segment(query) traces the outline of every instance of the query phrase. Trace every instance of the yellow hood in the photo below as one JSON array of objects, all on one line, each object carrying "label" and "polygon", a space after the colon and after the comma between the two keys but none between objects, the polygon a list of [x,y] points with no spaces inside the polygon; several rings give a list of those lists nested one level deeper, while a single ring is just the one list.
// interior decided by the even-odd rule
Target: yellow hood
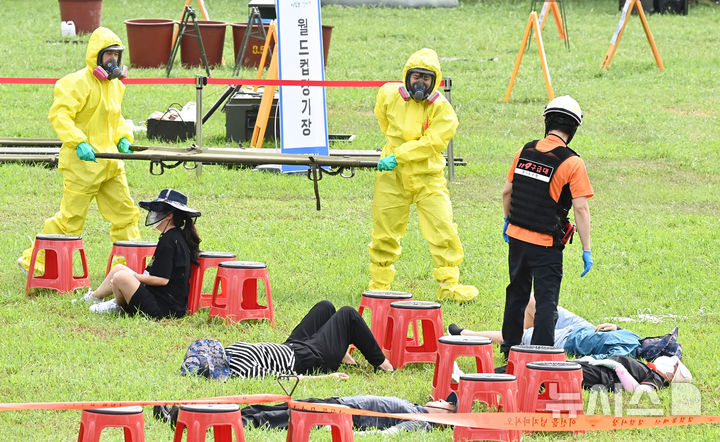
[{"label": "yellow hood", "polygon": [[430,95],[438,89],[442,79],[442,75],[440,67],[439,59],[436,52],[433,49],[423,48],[412,54],[409,58],[404,67],[402,74],[402,81],[404,85],[407,73],[410,69],[419,68],[430,70],[435,73],[435,83],[431,92],[430,90]]},{"label": "yellow hood", "polygon": [[109,29],[103,27],[99,27],[91,34],[86,52],[86,65],[91,70],[97,67],[97,57],[101,50],[113,45],[118,45],[122,47],[122,42],[118,36]]}]

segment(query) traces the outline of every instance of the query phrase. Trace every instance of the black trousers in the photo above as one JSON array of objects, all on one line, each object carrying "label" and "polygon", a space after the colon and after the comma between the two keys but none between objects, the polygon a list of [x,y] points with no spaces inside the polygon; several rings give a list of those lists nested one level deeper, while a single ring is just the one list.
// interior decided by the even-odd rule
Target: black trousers
[{"label": "black trousers", "polygon": [[507,356],[511,347],[521,343],[523,332],[523,327],[525,308],[529,300],[531,291],[534,284],[534,295],[536,303],[536,310],[533,334],[531,344],[552,346],[554,342],[554,329],[557,318],[557,309],[560,287],[563,274],[563,257],[562,250],[556,247],[545,247],[510,238],[508,259],[510,282],[506,289],[506,297],[502,330],[503,340],[501,351]]},{"label": "black trousers", "polygon": [[297,374],[304,374],[316,371],[331,372],[337,370],[350,344],[355,345],[373,367],[379,366],[386,359],[383,353],[362,316],[354,308],[347,306],[342,307],[337,311],[332,303],[328,301],[321,301],[314,306],[294,329],[285,343],[294,350],[296,359],[294,369]]}]

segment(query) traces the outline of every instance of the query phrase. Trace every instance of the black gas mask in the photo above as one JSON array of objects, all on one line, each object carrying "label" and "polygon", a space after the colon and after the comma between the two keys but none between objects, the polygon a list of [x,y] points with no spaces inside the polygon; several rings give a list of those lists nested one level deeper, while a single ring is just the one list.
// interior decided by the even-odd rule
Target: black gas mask
[{"label": "black gas mask", "polygon": [[106,64],[102,66],[107,73],[109,75],[106,77],[110,80],[116,78],[120,78],[122,75],[122,70],[117,64],[114,60],[108,60]]},{"label": "black gas mask", "polygon": [[[415,68],[407,71],[405,83],[406,88],[411,98],[419,102],[427,99],[434,88],[435,82],[435,73],[427,69]],[[422,77],[429,74],[432,78],[430,86],[428,87]],[[414,73],[421,75],[421,78],[417,79],[415,82],[411,83],[411,78]]]},{"label": "black gas mask", "polygon": [[[99,52],[97,60],[97,66],[93,72],[96,77],[101,80],[124,79],[127,75],[127,67],[122,65],[121,64],[123,47],[119,45],[112,45],[105,48]],[[102,62],[104,53],[108,51],[118,51],[119,53],[117,61],[113,58],[104,63]]]}]

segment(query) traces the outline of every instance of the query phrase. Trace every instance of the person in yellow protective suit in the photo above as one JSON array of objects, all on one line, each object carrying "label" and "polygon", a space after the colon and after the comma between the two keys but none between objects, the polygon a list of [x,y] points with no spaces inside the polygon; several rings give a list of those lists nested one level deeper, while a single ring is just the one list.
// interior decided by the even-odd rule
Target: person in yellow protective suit
[{"label": "person in yellow protective suit", "polygon": [[[119,160],[95,159],[95,152],[116,152],[131,153],[130,147],[133,140],[132,132],[121,115],[121,106],[125,87],[119,80],[127,74],[127,68],[121,65],[123,47],[120,38],[107,28],[100,27],[91,34],[86,52],[86,67],[57,80],[54,91],[54,100],[49,112],[49,119],[62,143],[59,155],[59,169],[64,179],[64,189],[59,211],[44,223],[42,234],[56,234],[81,235],[89,205],[94,198],[102,216],[111,223],[110,236],[113,241],[141,239],[138,224],[140,212],[130,196],[123,162]],[[32,251],[29,247],[17,261],[23,270],[28,271]],[[44,256],[39,255],[34,270],[44,272]]]},{"label": "person in yellow protective suit", "polygon": [[394,263],[401,253],[400,241],[406,232],[410,205],[416,203],[421,232],[428,243],[434,264],[433,278],[440,284],[437,299],[464,302],[474,299],[478,294],[476,287],[459,284],[459,267],[465,255],[458,235],[444,175],[445,159],[442,152],[455,134],[459,121],[450,103],[438,90],[442,78],[438,56],[434,50],[425,48],[412,54],[405,65],[402,76],[403,82],[386,83],[379,90],[374,111],[386,140],[378,166],[372,208],[373,224],[372,239],[369,245],[371,290],[389,290],[395,275]]}]

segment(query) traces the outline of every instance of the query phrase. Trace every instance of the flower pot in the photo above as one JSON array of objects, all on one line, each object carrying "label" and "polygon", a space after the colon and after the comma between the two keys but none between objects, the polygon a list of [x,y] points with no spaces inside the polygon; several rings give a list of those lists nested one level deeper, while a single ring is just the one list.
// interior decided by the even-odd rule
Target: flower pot
[{"label": "flower pot", "polygon": [[[265,43],[262,39],[254,37],[250,37],[240,64],[244,66],[253,67],[258,67],[260,62]],[[242,40],[247,28],[247,23],[232,23],[234,50],[235,61],[242,44]],[[323,53],[324,65],[327,66],[327,59],[333,26],[327,25],[322,25]],[[269,28],[269,23],[262,23],[267,35]],[[269,67],[270,63],[270,56],[266,60],[265,67]]]},{"label": "flower pot", "polygon": [[[209,67],[210,66],[221,64],[226,28],[228,23],[220,21],[198,21],[198,23]],[[190,66],[202,66],[202,60],[201,53],[197,38],[192,35],[184,34],[181,40],[181,61],[183,65]],[[194,26],[190,25],[185,32],[195,33]]]},{"label": "flower pot", "polygon": [[58,0],[59,2],[61,21],[73,21],[75,25],[75,29],[77,33],[91,33],[100,26],[102,7],[102,0]]},{"label": "flower pot", "polygon": [[322,25],[323,52],[324,66],[327,66],[327,61],[330,43],[332,32],[334,26],[328,25]]},{"label": "flower pot", "polygon": [[[252,36],[249,39],[243,56],[240,61],[241,66],[255,67],[259,66],[264,47],[265,41],[260,38]],[[232,28],[234,48],[234,59],[237,60],[237,56],[241,46],[247,27],[247,22],[241,23],[231,23]],[[266,34],[269,32],[269,23],[262,23]],[[268,56],[265,63],[265,67],[269,67],[271,59]]]},{"label": "flower pot", "polygon": [[172,39],[175,21],[168,19],[130,19],[124,21],[127,30],[129,59],[131,67],[150,68],[154,68],[166,65],[170,56]]}]

